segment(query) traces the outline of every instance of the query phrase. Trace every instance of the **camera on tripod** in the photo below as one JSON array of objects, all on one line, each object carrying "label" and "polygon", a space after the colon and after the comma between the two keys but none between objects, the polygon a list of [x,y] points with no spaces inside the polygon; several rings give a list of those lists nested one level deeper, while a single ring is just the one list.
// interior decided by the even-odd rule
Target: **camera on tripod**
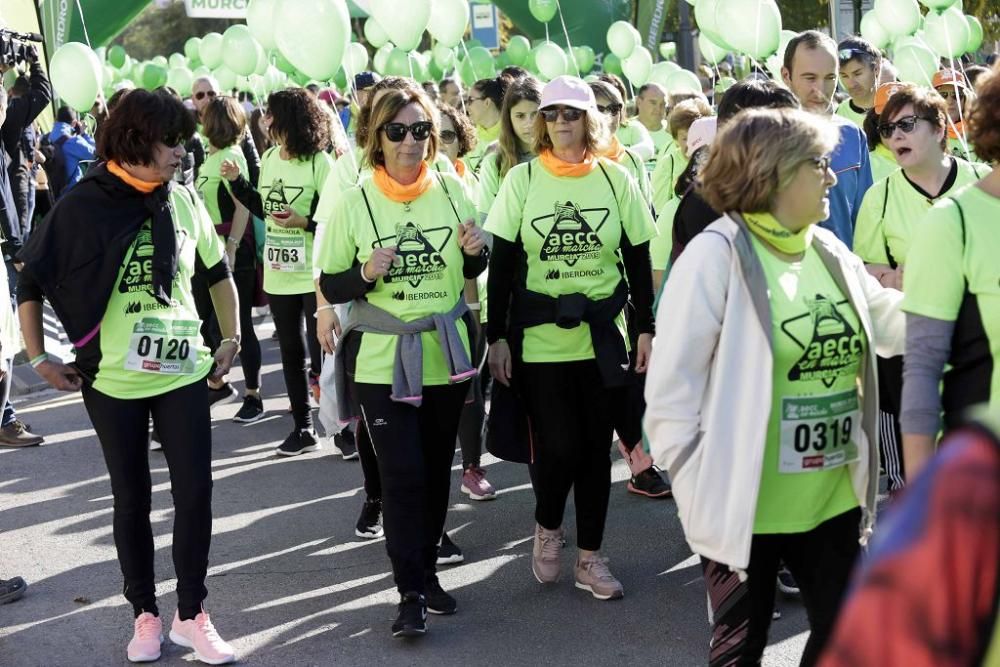
[{"label": "camera on tripod", "polygon": [[38,51],[32,43],[41,43],[44,39],[36,33],[23,33],[0,28],[0,66],[9,68],[24,62],[32,63],[38,60]]}]

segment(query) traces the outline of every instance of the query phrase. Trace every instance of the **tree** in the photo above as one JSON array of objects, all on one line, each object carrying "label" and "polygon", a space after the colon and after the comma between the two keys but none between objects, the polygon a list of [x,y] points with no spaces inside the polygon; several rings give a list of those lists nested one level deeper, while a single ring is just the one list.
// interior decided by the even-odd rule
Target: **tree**
[{"label": "tree", "polygon": [[182,53],[185,42],[193,36],[200,36],[213,31],[221,33],[231,25],[242,21],[227,19],[198,19],[187,17],[184,3],[173,3],[162,10],[151,3],[112,43],[122,45],[130,56],[140,60],[147,60],[157,55],[168,55],[172,53]]}]

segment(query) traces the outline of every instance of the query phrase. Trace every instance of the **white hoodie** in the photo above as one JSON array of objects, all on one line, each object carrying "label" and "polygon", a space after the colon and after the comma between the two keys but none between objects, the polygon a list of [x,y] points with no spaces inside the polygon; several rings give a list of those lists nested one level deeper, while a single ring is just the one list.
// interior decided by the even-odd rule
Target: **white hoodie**
[{"label": "white hoodie", "polygon": [[[738,214],[728,214],[710,225],[689,244],[671,270],[658,307],[654,346],[645,386],[646,411],[643,422],[655,463],[669,472],[682,526],[689,546],[697,554],[740,571],[748,567],[772,396],[772,327],[768,289],[763,268],[752,247],[749,231]],[[867,273],[861,260],[830,232],[817,227],[812,246],[857,313],[869,343],[862,374],[862,429],[859,461],[849,466],[854,489],[865,516],[860,534],[864,542],[873,526],[879,467],[878,452],[876,354],[887,357],[902,354],[905,340],[904,316],[899,308],[903,293],[883,287]]]}]

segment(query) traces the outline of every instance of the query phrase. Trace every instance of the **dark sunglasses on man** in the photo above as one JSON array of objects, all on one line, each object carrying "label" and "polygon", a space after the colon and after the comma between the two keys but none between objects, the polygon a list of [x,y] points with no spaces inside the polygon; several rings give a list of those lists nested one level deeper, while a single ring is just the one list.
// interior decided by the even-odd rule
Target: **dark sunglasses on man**
[{"label": "dark sunglasses on man", "polygon": [[207,91],[199,91],[194,94],[194,99],[200,101],[206,97],[213,98],[217,96],[217,92],[213,90]]}]

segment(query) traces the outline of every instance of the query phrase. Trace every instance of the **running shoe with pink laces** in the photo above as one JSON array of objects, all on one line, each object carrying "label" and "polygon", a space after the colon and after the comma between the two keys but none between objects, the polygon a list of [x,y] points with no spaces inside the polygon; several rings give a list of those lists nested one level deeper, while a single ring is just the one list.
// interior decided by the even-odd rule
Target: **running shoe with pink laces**
[{"label": "running shoe with pink laces", "polygon": [[486,478],[486,474],[484,469],[478,466],[474,466],[469,468],[463,473],[461,487],[461,491],[469,496],[472,500],[483,501],[492,500],[496,498],[496,492],[494,488]]},{"label": "running shoe with pink laces", "polygon": [[205,664],[217,665],[229,663],[235,661],[235,650],[219,636],[210,620],[209,616],[204,610],[193,619],[181,621],[177,612],[175,614],[169,636],[174,643],[184,647],[193,649],[197,659]]},{"label": "running shoe with pink laces", "polygon": [[134,620],[134,634],[127,647],[127,657],[130,662],[150,662],[158,660],[161,655],[161,646],[163,639],[161,619],[149,612],[143,612]]}]

